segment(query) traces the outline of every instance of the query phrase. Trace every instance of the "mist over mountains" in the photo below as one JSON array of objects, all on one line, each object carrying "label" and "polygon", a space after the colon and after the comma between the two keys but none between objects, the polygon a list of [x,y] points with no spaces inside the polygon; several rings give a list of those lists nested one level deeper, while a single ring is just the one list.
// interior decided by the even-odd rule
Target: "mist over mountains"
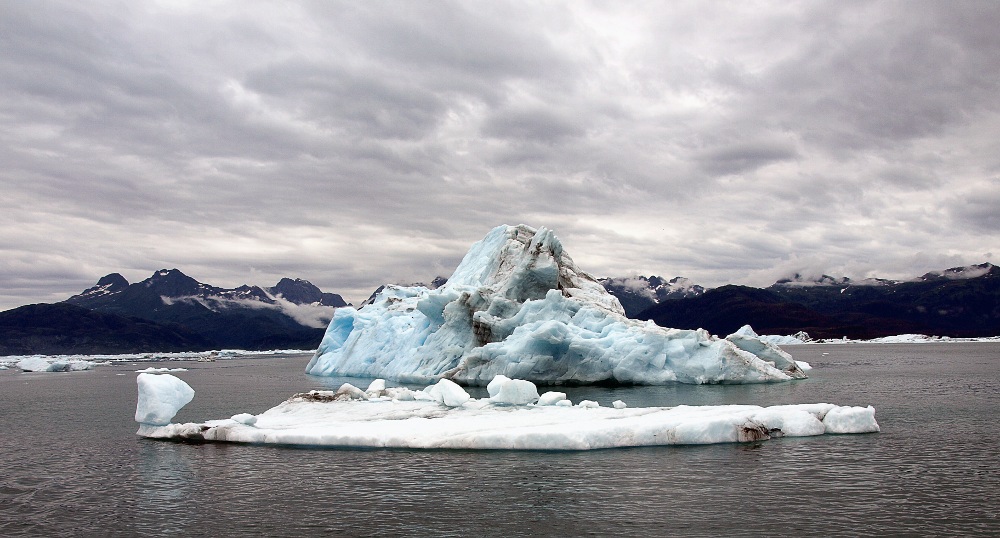
[{"label": "mist over mountains", "polygon": [[[93,286],[61,303],[29,305],[0,313],[0,354],[116,353],[224,349],[316,349],[335,310],[349,305],[340,295],[323,291],[306,280],[284,278],[271,288],[245,285],[230,290],[202,283],[176,269],[162,269],[141,282],[131,283],[117,272],[104,276]],[[708,289],[682,277],[636,276],[599,279],[606,290],[619,299],[629,317],[652,320],[663,327],[703,328],[716,335],[728,335],[744,324],[751,324],[759,334],[793,334],[803,330],[815,338],[839,338],[864,339],[908,333],[961,337],[1000,335],[1000,269],[989,263],[932,272],[905,281],[871,278],[856,281],[846,277],[791,275],[766,288],[729,285]],[[448,280],[439,276],[423,286],[436,289]]]},{"label": "mist over mountains", "polygon": [[651,320],[660,325],[679,328],[703,328],[715,334],[729,334],[748,322],[760,334],[793,334],[801,330],[816,338],[835,338],[866,339],[909,333],[959,337],[993,336],[1000,334],[1000,268],[988,263],[927,273],[906,282],[874,278],[855,281],[845,277],[837,278],[826,275],[811,280],[798,275],[779,281],[765,289],[729,285],[705,291],[701,294],[658,302],[633,317]]}]

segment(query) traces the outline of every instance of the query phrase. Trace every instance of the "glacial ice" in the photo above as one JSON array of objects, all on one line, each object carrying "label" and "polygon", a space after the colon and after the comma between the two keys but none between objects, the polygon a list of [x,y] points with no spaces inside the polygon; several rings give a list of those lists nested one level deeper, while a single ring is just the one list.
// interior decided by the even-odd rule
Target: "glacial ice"
[{"label": "glacial ice", "polygon": [[490,402],[495,404],[524,405],[537,402],[539,398],[536,386],[532,383],[528,381],[517,379],[510,379],[502,375],[497,375],[487,386]]},{"label": "glacial ice", "polygon": [[137,377],[138,393],[135,421],[141,424],[160,426],[167,425],[180,409],[186,405],[193,399],[195,392],[188,384],[173,375],[166,374],[140,373]]},{"label": "glacial ice", "polygon": [[[538,391],[526,380],[500,379],[491,398],[470,399],[463,389],[445,378],[419,392],[403,388],[385,388],[373,392],[357,390],[354,397],[335,397],[334,391],[315,391],[299,394],[258,415],[239,413],[231,418],[197,423],[172,424],[163,416],[172,415],[186,402],[177,389],[190,386],[168,374],[140,374],[139,401],[152,409],[160,399],[164,412],[153,418],[137,413],[138,435],[149,438],[223,442],[340,447],[380,447],[427,449],[491,449],[580,450],[640,446],[699,444],[760,441],[781,436],[813,436],[828,433],[864,433],[880,431],[872,407],[843,407],[825,403],[771,406],[737,405],[632,408],[620,400],[607,408],[587,399],[574,406],[560,393],[548,392],[542,395],[538,404],[512,404],[493,400],[507,386],[518,394]],[[441,398],[425,397],[437,393]],[[410,398],[395,398],[406,393]]]},{"label": "glacial ice", "polygon": [[427,383],[444,377],[466,385],[484,385],[498,375],[552,385],[608,382],[625,384],[704,383],[745,383],[779,381],[807,377],[786,352],[746,334],[719,340],[703,330],[666,329],[649,322],[627,319],[618,300],[607,292],[595,278],[579,269],[550,230],[518,226],[499,226],[472,247],[444,286],[433,290],[422,287],[386,286],[373,302],[360,310],[338,308],[306,372],[314,375],[372,377]]},{"label": "glacial ice", "polygon": [[25,372],[62,372],[77,371],[93,369],[96,365],[94,362],[85,360],[64,358],[52,358],[51,360],[41,356],[30,356],[22,359],[17,362],[18,368]]}]

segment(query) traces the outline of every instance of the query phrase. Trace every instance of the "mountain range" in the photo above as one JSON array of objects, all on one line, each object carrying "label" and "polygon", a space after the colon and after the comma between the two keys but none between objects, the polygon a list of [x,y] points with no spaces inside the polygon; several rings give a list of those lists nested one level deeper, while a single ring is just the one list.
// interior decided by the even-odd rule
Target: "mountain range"
[{"label": "mountain range", "polygon": [[348,305],[340,295],[324,292],[306,280],[283,278],[273,287],[244,286],[228,289],[201,283],[176,269],[165,269],[138,283],[129,283],[121,274],[113,273],[101,278],[96,285],[55,305],[30,305],[0,313],[0,354],[145,352],[223,349],[311,349],[317,346],[336,308]]},{"label": "mountain range", "polygon": [[629,277],[603,278],[598,280],[608,292],[617,297],[629,317],[636,317],[644,311],[664,301],[696,297],[703,294],[706,290],[703,286],[695,284],[689,279],[682,277],[676,277],[669,280],[656,276],[647,277],[643,276]]},{"label": "mountain range", "polygon": [[988,263],[931,272],[907,281],[879,279],[852,280],[824,275],[816,279],[807,279],[799,275],[783,279],[764,289],[732,285],[707,290],[700,294],[660,302],[632,316],[653,321],[659,325],[680,328],[703,328],[715,334],[730,334],[745,324],[751,324],[759,334],[793,334],[803,330],[814,338],[835,338],[866,339],[909,333],[959,337],[1000,336],[1000,268]]},{"label": "mountain range", "polygon": [[[0,355],[20,354],[111,353],[235,349],[316,349],[336,308],[350,305],[338,294],[326,293],[306,280],[283,278],[274,287],[242,286],[230,290],[202,283],[175,269],[163,269],[138,283],[130,283],[117,272],[101,278],[96,285],[60,303],[28,305],[0,313]],[[1000,268],[986,263],[928,273],[907,281],[871,278],[860,280],[825,275],[810,279],[797,274],[764,288],[730,285],[708,289],[682,277],[635,276],[599,279],[604,288],[619,299],[629,317],[651,320],[664,327],[703,328],[714,334],[726,335],[749,323],[759,334],[793,334],[803,330],[815,338],[871,338],[907,333],[949,336],[1000,336]],[[425,287],[437,288],[447,281],[439,276]]]}]

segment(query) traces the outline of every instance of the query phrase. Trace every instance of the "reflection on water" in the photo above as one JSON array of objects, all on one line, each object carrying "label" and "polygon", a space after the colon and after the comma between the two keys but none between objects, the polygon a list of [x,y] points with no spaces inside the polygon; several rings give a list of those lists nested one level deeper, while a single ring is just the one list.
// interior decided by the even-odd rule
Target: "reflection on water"
[{"label": "reflection on water", "polygon": [[177,534],[186,532],[191,519],[186,501],[192,494],[192,486],[197,479],[189,461],[191,448],[172,443],[140,442],[138,452],[138,471],[134,485],[136,502],[136,529],[144,534],[155,535]]},{"label": "reflection on water", "polygon": [[[770,385],[690,387],[563,388],[574,400],[591,399],[606,405],[619,398],[632,405],[827,402],[876,406],[883,434],[780,439],[753,444],[611,450],[578,453],[373,450],[326,450],[211,444],[193,445],[151,441],[134,437],[135,375],[115,376],[125,369],[107,366],[91,372],[31,375],[0,371],[0,536],[154,535],[306,535],[324,533],[344,535],[522,536],[547,534],[640,536],[683,535],[989,535],[1000,535],[996,446],[1000,443],[1000,344],[976,345],[954,344],[909,346],[798,346],[793,352],[816,367],[807,381]],[[306,357],[296,360],[249,360],[187,365],[192,370],[180,375],[198,391],[193,403],[176,418],[180,421],[227,417],[241,411],[259,413],[298,391],[339,386],[344,380],[315,378],[302,374]]]}]

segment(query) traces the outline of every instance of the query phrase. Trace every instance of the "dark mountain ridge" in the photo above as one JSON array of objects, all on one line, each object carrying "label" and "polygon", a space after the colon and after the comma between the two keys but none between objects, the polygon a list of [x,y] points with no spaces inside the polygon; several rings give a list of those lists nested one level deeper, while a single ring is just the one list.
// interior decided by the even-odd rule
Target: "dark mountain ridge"
[{"label": "dark mountain ridge", "polygon": [[704,328],[715,334],[729,334],[744,324],[751,324],[759,334],[792,334],[803,330],[815,338],[839,338],[866,339],[908,333],[958,337],[994,336],[1000,334],[1000,268],[987,263],[930,273],[909,281],[892,281],[880,279],[867,279],[856,284],[845,278],[838,279],[826,276],[811,282],[793,279],[784,279],[765,289],[742,286],[726,286],[706,291],[702,296],[665,301],[637,315],[638,319],[650,319],[660,325],[681,328]]},{"label": "dark mountain ridge", "polygon": [[0,355],[49,354],[74,354],[156,352],[187,351],[212,349],[211,343],[199,335],[182,326],[156,323],[137,318],[131,318],[99,312],[64,303],[51,304],[34,304],[0,312]]},{"label": "dark mountain ridge", "polygon": [[131,284],[117,272],[101,278],[97,285],[67,299],[65,303],[109,314],[146,320],[163,324],[175,324],[186,328],[211,344],[210,348],[271,349],[285,347],[311,349],[318,345],[335,308],[348,305],[340,295],[322,292],[319,288],[305,280],[283,278],[272,288],[245,285],[230,290],[202,283],[176,269],[162,269],[143,281]]},{"label": "dark mountain ridge", "polygon": [[598,280],[608,292],[618,298],[628,316],[633,317],[646,310],[664,301],[699,296],[705,292],[705,288],[692,282],[688,279],[683,277],[675,277],[669,280],[656,276],[638,276],[630,277],[602,278]]},{"label": "dark mountain ridge", "polygon": [[[338,294],[326,293],[306,280],[283,278],[274,287],[243,286],[227,289],[204,284],[175,269],[164,269],[135,284],[116,272],[102,277],[95,286],[56,305],[29,305],[0,313],[0,354],[114,353],[160,351],[189,351],[228,348],[252,349],[317,348],[334,308],[348,305]],[[793,334],[803,330],[815,338],[841,338],[864,339],[907,333],[960,337],[1000,336],[1000,268],[987,263],[927,273],[909,281],[823,277],[812,280],[796,275],[764,289],[731,285],[708,290],[683,278],[637,277],[601,279],[603,285],[622,302],[631,318],[650,319],[663,326],[682,328],[703,328],[715,334],[726,335],[749,323],[761,334]],[[447,280],[436,277],[428,287],[438,287]],[[643,304],[649,305],[644,311],[636,312]]]}]

